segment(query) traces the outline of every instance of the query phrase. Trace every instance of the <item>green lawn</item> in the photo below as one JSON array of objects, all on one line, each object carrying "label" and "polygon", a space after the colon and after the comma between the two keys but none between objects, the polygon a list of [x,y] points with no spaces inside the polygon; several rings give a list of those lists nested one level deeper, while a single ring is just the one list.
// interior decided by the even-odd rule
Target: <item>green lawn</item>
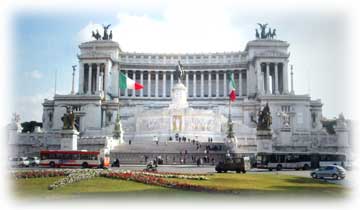
[{"label": "green lawn", "polygon": [[193,183],[208,187],[215,188],[220,191],[219,193],[193,192],[166,188],[143,184],[131,181],[127,181],[104,178],[100,177],[72,184],[53,190],[47,190],[48,185],[61,178],[57,177],[46,178],[22,179],[14,181],[14,193],[16,197],[23,199],[29,198],[34,199],[48,199],[87,198],[98,197],[105,198],[115,198],[119,199],[140,197],[145,198],[157,199],[164,198],[175,198],[188,199],[199,198],[199,200],[211,198],[218,198],[237,199],[240,197],[266,197],[288,195],[293,195],[297,197],[314,197],[314,195],[321,197],[343,197],[349,190],[342,186],[323,182],[309,178],[284,175],[264,174],[216,174],[208,176],[209,180],[194,180],[174,179],[180,182]]},{"label": "green lawn", "polygon": [[266,174],[232,174],[215,174],[212,176],[208,176],[209,180],[195,180],[173,179],[180,182],[191,183],[213,188],[214,188],[222,192],[232,192],[236,194],[263,195],[274,195],[276,196],[280,194],[289,195],[297,195],[311,196],[315,195],[320,196],[343,196],[350,190],[345,187],[340,185],[328,183],[310,178],[286,175]]},{"label": "green lawn", "polygon": [[97,196],[101,195],[108,196],[115,196],[119,195],[124,196],[145,196],[155,194],[167,194],[171,192],[179,191],[162,187],[155,186],[129,181],[118,180],[99,177],[90,180],[86,180],[76,183],[64,186],[54,190],[48,190],[48,186],[57,180],[62,178],[58,177],[51,177],[49,178],[42,178],[24,179],[16,180],[13,187],[15,196],[19,198],[37,198],[41,199],[46,198],[52,199],[57,198],[59,199],[71,197],[91,197],[92,195]]}]

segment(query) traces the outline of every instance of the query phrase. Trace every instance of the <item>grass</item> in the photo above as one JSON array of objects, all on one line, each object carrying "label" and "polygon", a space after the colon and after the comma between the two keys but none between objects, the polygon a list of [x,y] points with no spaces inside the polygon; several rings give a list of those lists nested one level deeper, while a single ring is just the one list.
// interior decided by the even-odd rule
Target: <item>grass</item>
[{"label": "grass", "polygon": [[223,199],[224,198],[230,199],[242,197],[270,197],[275,196],[279,197],[283,195],[301,197],[327,197],[331,198],[338,197],[343,197],[349,190],[343,186],[320,181],[309,178],[285,175],[265,174],[216,174],[208,176],[209,180],[197,180],[171,179],[179,182],[196,184],[217,189],[219,193],[196,192],[184,191],[155,186],[129,181],[111,179],[100,177],[72,184],[53,190],[47,190],[48,185],[61,178],[58,177],[26,179],[15,180],[14,185],[14,193],[17,198],[46,199],[89,198],[115,198],[119,199],[130,198],[149,198],[153,199],[168,198],[175,198],[188,199],[199,198],[199,200],[211,198]]},{"label": "grass", "polygon": [[212,176],[208,176],[209,180],[195,180],[173,179],[179,182],[196,184],[199,185],[214,188],[221,192],[232,192],[237,194],[250,195],[289,195],[320,196],[328,196],[332,197],[346,194],[349,190],[345,187],[340,185],[328,183],[322,181],[304,177],[286,175],[268,174],[215,174]]},{"label": "grass", "polygon": [[53,190],[48,190],[48,186],[57,180],[62,178],[60,177],[50,177],[48,178],[20,179],[15,181],[13,189],[15,196],[21,198],[32,198],[36,197],[41,199],[46,198],[52,199],[57,198],[78,197],[83,195],[87,196],[103,194],[106,195],[127,194],[137,195],[145,195],[155,193],[167,193],[175,190],[162,187],[155,186],[129,181],[118,180],[99,177],[90,180],[86,180],[61,187],[57,189]]}]

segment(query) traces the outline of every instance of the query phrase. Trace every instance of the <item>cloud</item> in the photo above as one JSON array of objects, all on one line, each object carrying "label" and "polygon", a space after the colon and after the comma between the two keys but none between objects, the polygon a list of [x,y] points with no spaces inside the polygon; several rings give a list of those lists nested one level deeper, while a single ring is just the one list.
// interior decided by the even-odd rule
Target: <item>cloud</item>
[{"label": "cloud", "polygon": [[11,113],[17,112],[16,113],[20,114],[21,122],[34,120],[40,122],[42,122],[42,117],[43,111],[42,102],[43,104],[45,98],[49,99],[53,99],[52,98],[54,91],[54,89],[49,89],[49,90],[43,93],[37,93],[33,95],[17,97],[14,102],[14,107],[12,108]]},{"label": "cloud", "polygon": [[33,79],[39,79],[43,78],[43,74],[39,71],[38,70],[34,70],[30,72],[26,72],[25,75]]},{"label": "cloud", "polygon": [[85,27],[78,32],[77,37],[77,41],[80,42],[84,42],[89,41],[93,39],[92,36],[92,31],[96,32],[95,31],[98,29],[100,33],[101,31],[100,29],[103,27],[99,24],[93,23],[91,20]]},{"label": "cloud", "polygon": [[[209,3],[199,12],[200,6],[194,6],[188,7],[188,5],[180,3],[169,4],[162,12],[159,16],[151,16],[144,14],[131,14],[124,12],[118,13],[116,22],[110,28],[113,32],[113,39],[118,42],[124,51],[153,52],[178,53],[193,52],[235,51],[243,50],[241,44],[245,44],[247,40],[243,37],[239,27],[235,27],[232,22],[231,15],[224,7],[214,4]],[[90,22],[78,32],[78,40],[81,42],[93,40],[91,36],[91,31],[98,29],[101,34],[103,33],[102,25]]]}]

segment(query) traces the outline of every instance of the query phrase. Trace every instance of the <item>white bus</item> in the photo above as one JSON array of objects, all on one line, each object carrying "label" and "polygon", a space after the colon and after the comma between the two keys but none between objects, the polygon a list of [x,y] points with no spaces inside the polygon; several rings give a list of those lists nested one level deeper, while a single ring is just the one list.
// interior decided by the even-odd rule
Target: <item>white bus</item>
[{"label": "white bus", "polygon": [[310,169],[311,165],[311,157],[309,154],[289,153],[258,153],[257,156],[256,163],[256,167],[259,168],[267,169],[271,171],[274,169],[278,170],[287,169],[294,169],[298,170],[301,169],[306,170]]},{"label": "white bus", "polygon": [[345,167],[346,159],[346,155],[340,154],[319,154],[319,167],[323,167],[332,165],[336,165],[340,166]]}]

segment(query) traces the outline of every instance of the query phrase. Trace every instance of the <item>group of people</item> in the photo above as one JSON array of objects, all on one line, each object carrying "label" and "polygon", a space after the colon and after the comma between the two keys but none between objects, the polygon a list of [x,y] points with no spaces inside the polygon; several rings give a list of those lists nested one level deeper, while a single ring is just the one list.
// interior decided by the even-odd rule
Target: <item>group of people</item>
[{"label": "group of people", "polygon": [[[178,134],[175,136],[175,141],[178,141],[179,143],[184,142],[191,142],[191,141],[195,142],[195,140],[191,140],[191,139],[184,136],[183,137],[179,137]],[[170,136],[168,140],[171,141],[174,139]]]},{"label": "group of people", "polygon": [[221,151],[223,149],[221,145],[206,145],[206,150],[211,151]]}]

